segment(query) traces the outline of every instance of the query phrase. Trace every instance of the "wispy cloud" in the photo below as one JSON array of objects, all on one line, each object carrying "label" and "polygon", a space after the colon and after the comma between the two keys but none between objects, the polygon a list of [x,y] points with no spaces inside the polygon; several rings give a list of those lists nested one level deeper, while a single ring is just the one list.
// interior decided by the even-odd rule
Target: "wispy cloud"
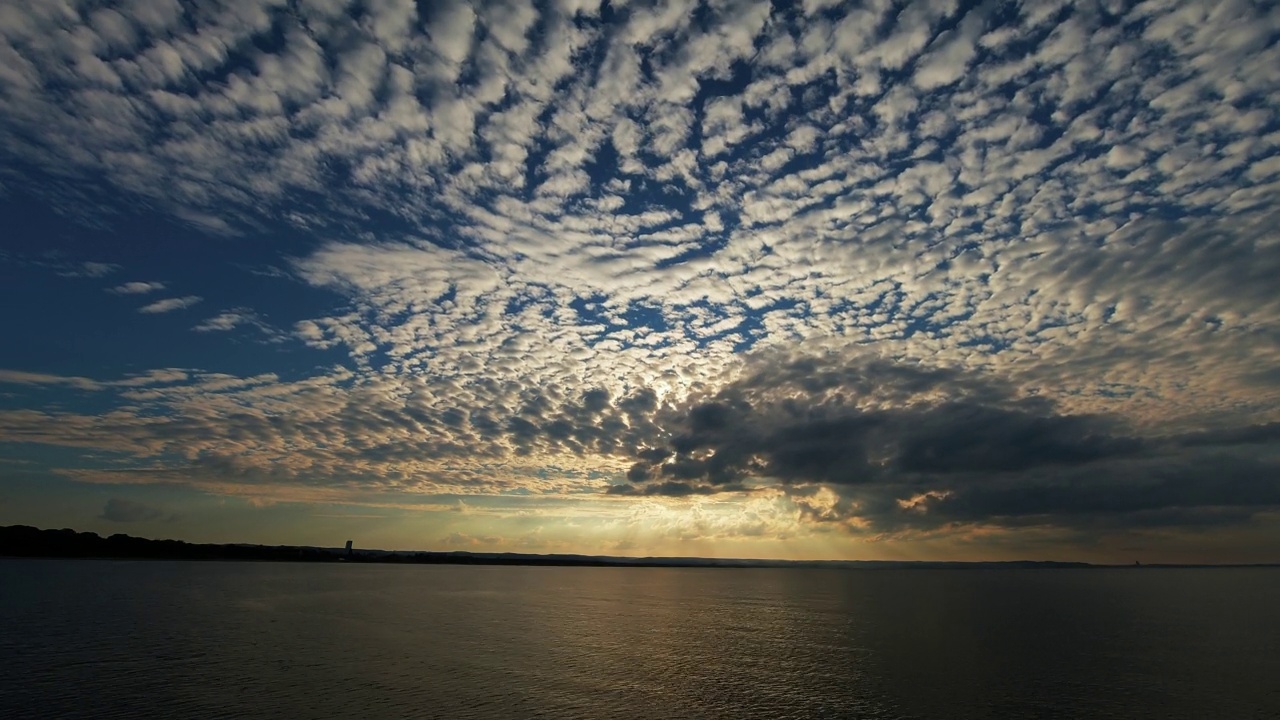
[{"label": "wispy cloud", "polygon": [[202,333],[229,332],[238,329],[248,328],[258,331],[263,341],[276,343],[283,342],[287,339],[287,334],[272,325],[256,312],[247,308],[237,308],[222,312],[201,322],[193,327],[193,331]]},{"label": "wispy cloud", "polygon": [[165,289],[166,285],[161,282],[153,282],[133,281],[108,289],[112,294],[129,295],[145,294],[158,291]]},{"label": "wispy cloud", "polygon": [[73,376],[65,376],[5,369],[0,369],[0,383],[27,385],[58,385],[69,386],[87,390],[96,390],[102,388],[102,384],[89,378]]},{"label": "wispy cloud", "polygon": [[202,298],[198,296],[183,296],[185,297],[167,298],[153,302],[138,309],[139,313],[152,314],[165,313],[190,307],[200,302]]},{"label": "wispy cloud", "polygon": [[60,274],[67,277],[100,278],[114,273],[120,270],[122,267],[116,264],[100,262],[85,261],[60,271]]},{"label": "wispy cloud", "polygon": [[240,311],[226,311],[210,318],[193,327],[194,332],[225,332],[253,322],[257,317],[251,313]]}]

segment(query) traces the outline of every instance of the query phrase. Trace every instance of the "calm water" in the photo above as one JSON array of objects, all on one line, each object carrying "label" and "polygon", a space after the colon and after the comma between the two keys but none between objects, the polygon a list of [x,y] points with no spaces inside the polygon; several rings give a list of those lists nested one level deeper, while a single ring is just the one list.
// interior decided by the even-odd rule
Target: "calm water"
[{"label": "calm water", "polygon": [[1280,570],[880,571],[555,568],[0,560],[0,717],[381,718],[892,718],[1280,718]]}]

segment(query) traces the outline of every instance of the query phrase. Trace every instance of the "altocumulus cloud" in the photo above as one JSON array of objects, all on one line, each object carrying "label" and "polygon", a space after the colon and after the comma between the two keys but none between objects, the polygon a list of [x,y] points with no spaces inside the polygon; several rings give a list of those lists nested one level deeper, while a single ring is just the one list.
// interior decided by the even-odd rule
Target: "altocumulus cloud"
[{"label": "altocumulus cloud", "polygon": [[[525,494],[636,504],[664,497],[778,498],[810,527],[860,533],[934,532],[982,526],[1096,529],[1248,523],[1279,508],[1280,240],[1280,7],[1252,2],[785,2],[297,3],[251,0],[187,8],[161,0],[114,5],[49,1],[11,10],[0,30],[0,176],[85,223],[111,216],[105,202],[70,202],[67,183],[129,199],[205,233],[270,238],[273,222],[311,240],[284,248],[279,281],[330,294],[331,308],[270,328],[263,308],[237,307],[197,324],[202,339],[255,329],[324,360],[308,375],[191,370],[165,377],[41,379],[9,374],[32,405],[0,411],[0,438],[125,453],[134,466],[65,470],[82,481],[187,483],[210,491],[330,499],[387,493]],[[44,402],[39,387],[108,394],[117,409],[97,413]],[[172,312],[200,301],[192,295],[158,300],[138,312]],[[117,267],[89,262],[77,273],[98,278]],[[127,283],[114,292],[159,291],[159,283]]]}]

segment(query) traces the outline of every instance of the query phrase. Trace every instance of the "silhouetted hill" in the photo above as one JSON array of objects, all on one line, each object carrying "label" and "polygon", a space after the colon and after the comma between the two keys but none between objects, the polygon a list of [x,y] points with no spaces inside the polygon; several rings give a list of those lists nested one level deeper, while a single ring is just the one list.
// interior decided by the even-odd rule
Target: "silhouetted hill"
[{"label": "silhouetted hill", "polygon": [[43,530],[34,527],[20,526],[0,527],[0,555],[24,557],[82,557],[214,560],[257,560],[330,561],[338,559],[343,551],[320,548],[224,544],[196,544],[175,540],[154,540],[117,534],[104,538],[93,532],[77,532],[71,529]]}]

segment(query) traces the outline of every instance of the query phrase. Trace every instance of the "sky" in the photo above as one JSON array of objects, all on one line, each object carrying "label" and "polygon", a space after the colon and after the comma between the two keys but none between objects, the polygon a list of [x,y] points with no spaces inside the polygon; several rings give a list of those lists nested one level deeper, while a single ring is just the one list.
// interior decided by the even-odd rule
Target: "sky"
[{"label": "sky", "polygon": [[702,1],[126,0],[0,1],[0,522],[211,542],[252,542],[408,549],[783,558],[1280,562],[1280,5],[1245,0],[956,2]]}]

